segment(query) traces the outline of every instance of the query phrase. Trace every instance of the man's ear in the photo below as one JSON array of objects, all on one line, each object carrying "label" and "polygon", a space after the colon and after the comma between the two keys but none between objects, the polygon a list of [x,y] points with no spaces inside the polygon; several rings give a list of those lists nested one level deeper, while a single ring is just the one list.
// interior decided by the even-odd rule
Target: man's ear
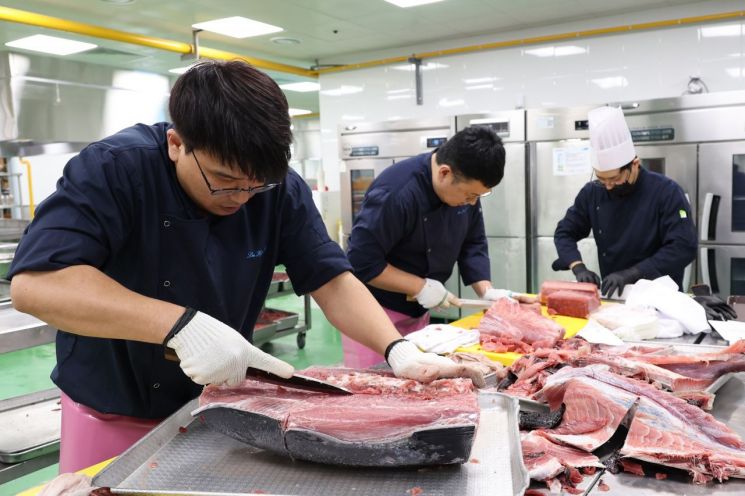
[{"label": "man's ear", "polygon": [[440,164],[438,167],[438,177],[440,177],[440,179],[444,179],[450,175],[452,174],[452,170],[449,165],[444,164]]},{"label": "man's ear", "polygon": [[169,129],[167,132],[168,154],[171,161],[176,162],[180,155],[181,147],[184,144],[177,132],[173,129]]}]

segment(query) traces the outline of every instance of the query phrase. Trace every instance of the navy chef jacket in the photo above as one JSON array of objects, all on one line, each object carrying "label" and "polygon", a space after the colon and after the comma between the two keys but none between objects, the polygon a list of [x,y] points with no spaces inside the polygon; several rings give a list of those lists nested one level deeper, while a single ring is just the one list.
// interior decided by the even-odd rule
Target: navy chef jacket
[{"label": "navy chef jacket", "polygon": [[[149,126],[139,124],[88,146],[68,163],[54,193],[39,205],[35,218],[21,238],[8,277],[24,271],[46,271],[84,264],[97,268],[127,288],[142,295],[195,308],[233,327],[249,339],[268,291],[275,265],[284,263],[297,295],[314,291],[339,274],[352,269],[339,246],[330,240],[305,182],[291,170],[280,187],[254,196],[233,215],[223,217],[202,214],[177,181],[174,165],[167,154],[167,122]],[[86,337],[60,330],[56,339],[57,364],[51,378],[72,399],[98,411],[144,418],[163,418],[199,394],[202,388],[190,380],[175,362],[165,360],[162,345],[132,341]]]},{"label": "navy chef jacket", "polygon": [[559,257],[556,266],[566,269],[570,263],[582,259],[576,245],[578,241],[588,236],[591,229],[596,242],[601,275],[605,277],[609,274],[635,266],[640,270],[643,278],[652,279],[668,275],[681,287],[685,267],[695,259],[698,238],[691,214],[689,202],[680,186],[666,176],[641,168],[634,191],[628,197],[612,198],[605,188],[590,182],[583,187],[563,219],[558,223],[554,236],[554,241]]},{"label": "navy chef jacket", "polygon": [[[360,212],[355,220],[349,241],[348,256],[358,278],[366,283],[380,274],[388,264],[419,277],[434,279],[444,283],[450,276],[457,260],[464,284],[469,285],[475,282],[490,279],[490,267],[480,200],[474,205],[452,207],[442,202],[434,192],[431,174],[431,153],[426,153],[399,162],[386,169],[374,180],[366,194]],[[407,301],[404,294],[384,290],[367,285],[371,292],[383,307],[414,317],[422,316],[427,311],[415,301]]]}]

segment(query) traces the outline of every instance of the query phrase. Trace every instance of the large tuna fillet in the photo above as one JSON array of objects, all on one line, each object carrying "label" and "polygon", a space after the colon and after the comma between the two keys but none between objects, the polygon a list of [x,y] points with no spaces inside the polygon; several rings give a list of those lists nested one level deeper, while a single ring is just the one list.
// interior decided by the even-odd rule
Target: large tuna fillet
[{"label": "large tuna fillet", "polygon": [[547,299],[547,307],[550,313],[579,318],[587,318],[589,314],[600,306],[600,300],[597,292],[594,293],[568,290],[562,290],[549,293]]},{"label": "large tuna fillet", "polygon": [[598,288],[595,284],[569,281],[544,281],[541,285],[539,296],[542,304],[548,304],[548,297],[553,293],[559,291],[575,291],[589,294],[597,297],[598,293]]},{"label": "large tuna fillet", "polygon": [[302,372],[341,385],[352,391],[353,395],[338,395],[297,390],[250,379],[235,387],[207,385],[200,397],[200,407],[192,413],[203,419],[209,427],[253,446],[299,459],[330,464],[362,466],[409,466],[462,463],[468,460],[479,414],[476,394],[469,379],[441,379],[426,385],[412,380],[396,378],[386,372],[312,368]]},{"label": "large tuna fillet", "polygon": [[485,342],[499,341],[507,346],[506,351],[528,352],[535,348],[543,347],[552,348],[564,335],[564,328],[555,322],[528,309],[522,308],[520,304],[510,299],[503,298],[496,301],[487,311],[480,321],[478,329],[482,336],[482,346],[489,351],[498,351],[485,346]]}]

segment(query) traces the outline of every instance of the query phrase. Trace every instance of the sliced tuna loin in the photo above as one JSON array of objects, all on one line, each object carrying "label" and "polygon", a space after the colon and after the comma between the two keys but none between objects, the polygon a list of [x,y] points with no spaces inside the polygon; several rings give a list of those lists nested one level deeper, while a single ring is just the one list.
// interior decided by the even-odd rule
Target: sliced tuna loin
[{"label": "sliced tuna loin", "polygon": [[544,387],[547,401],[551,401],[550,390],[560,384],[581,377],[591,378],[640,398],[639,403],[633,417],[625,443],[621,450],[621,455],[690,471],[696,482],[705,482],[713,477],[722,480],[732,477],[745,478],[745,442],[734,432],[709,414],[666,391],[662,391],[647,383],[612,373],[607,366],[594,365],[581,368],[564,368],[548,378]]},{"label": "sliced tuna loin", "polygon": [[200,398],[200,408],[192,412],[214,429],[253,446],[300,459],[324,463],[363,466],[402,466],[457,463],[463,463],[468,460],[479,413],[475,392],[469,379],[447,379],[424,384],[372,371],[356,372],[349,369],[326,369],[314,368],[302,372],[346,387],[356,394],[338,395],[302,391],[248,379],[240,387],[207,386]]},{"label": "sliced tuna loin", "polygon": [[633,408],[637,401],[637,396],[628,392],[587,377],[579,377],[566,381],[553,381],[549,379],[540,394],[548,401],[552,408],[556,408],[563,403],[566,407],[562,421],[556,428],[542,431],[539,433],[555,442],[569,445],[587,451],[593,451],[609,440]]},{"label": "sliced tuna loin", "polygon": [[530,478],[536,480],[545,480],[555,477],[564,471],[565,467],[569,468],[592,467],[603,468],[602,464],[596,456],[573,448],[557,444],[535,432],[522,432],[521,437],[521,444],[524,462],[529,472]]},{"label": "sliced tuna loin", "polygon": [[531,479],[545,482],[553,494],[564,491],[571,494],[582,493],[572,489],[585,478],[583,474],[592,474],[598,469],[603,468],[602,464],[596,456],[571,447],[559,445],[534,432],[521,433],[521,445],[524,463]]},{"label": "sliced tuna loin", "polygon": [[553,312],[560,315],[582,318],[586,318],[594,310],[600,306],[600,301],[597,292],[594,293],[566,290],[551,292],[547,298],[547,305],[549,312]]},{"label": "sliced tuna loin", "polygon": [[585,293],[597,297],[598,293],[598,287],[592,283],[584,283],[568,281],[544,281],[541,285],[539,296],[542,304],[548,304],[548,297],[553,293],[559,291],[573,291]]},{"label": "sliced tuna loin", "polygon": [[[482,335],[487,335],[495,337],[506,342],[518,343],[535,347],[553,347],[564,335],[564,329],[557,323],[532,311],[522,308],[518,302],[504,298],[498,300],[490,307],[482,318],[478,328]],[[529,351],[520,348],[518,351]]]}]

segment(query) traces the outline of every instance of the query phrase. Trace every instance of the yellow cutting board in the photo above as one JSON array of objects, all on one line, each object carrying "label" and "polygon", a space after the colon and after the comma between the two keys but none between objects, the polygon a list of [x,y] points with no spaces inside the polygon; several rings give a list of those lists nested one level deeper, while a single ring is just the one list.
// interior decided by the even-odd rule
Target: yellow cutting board
[{"label": "yellow cutting board", "polygon": [[[96,475],[116,458],[112,458],[77,472],[93,477]],[[45,485],[40,485],[17,494],[16,496],[34,496],[38,494]]]},{"label": "yellow cutting board", "polygon": [[[541,309],[542,314],[561,325],[566,330],[565,334],[565,338],[569,338],[575,336],[587,323],[587,319],[556,315],[552,316],[548,314],[546,306],[542,306]],[[483,350],[480,344],[467,347],[460,347],[456,351],[482,354],[490,359],[501,363],[507,366],[511,365],[523,354],[512,352],[495,353]],[[484,312],[482,311],[451,323],[451,325],[467,329],[477,328]]]}]

